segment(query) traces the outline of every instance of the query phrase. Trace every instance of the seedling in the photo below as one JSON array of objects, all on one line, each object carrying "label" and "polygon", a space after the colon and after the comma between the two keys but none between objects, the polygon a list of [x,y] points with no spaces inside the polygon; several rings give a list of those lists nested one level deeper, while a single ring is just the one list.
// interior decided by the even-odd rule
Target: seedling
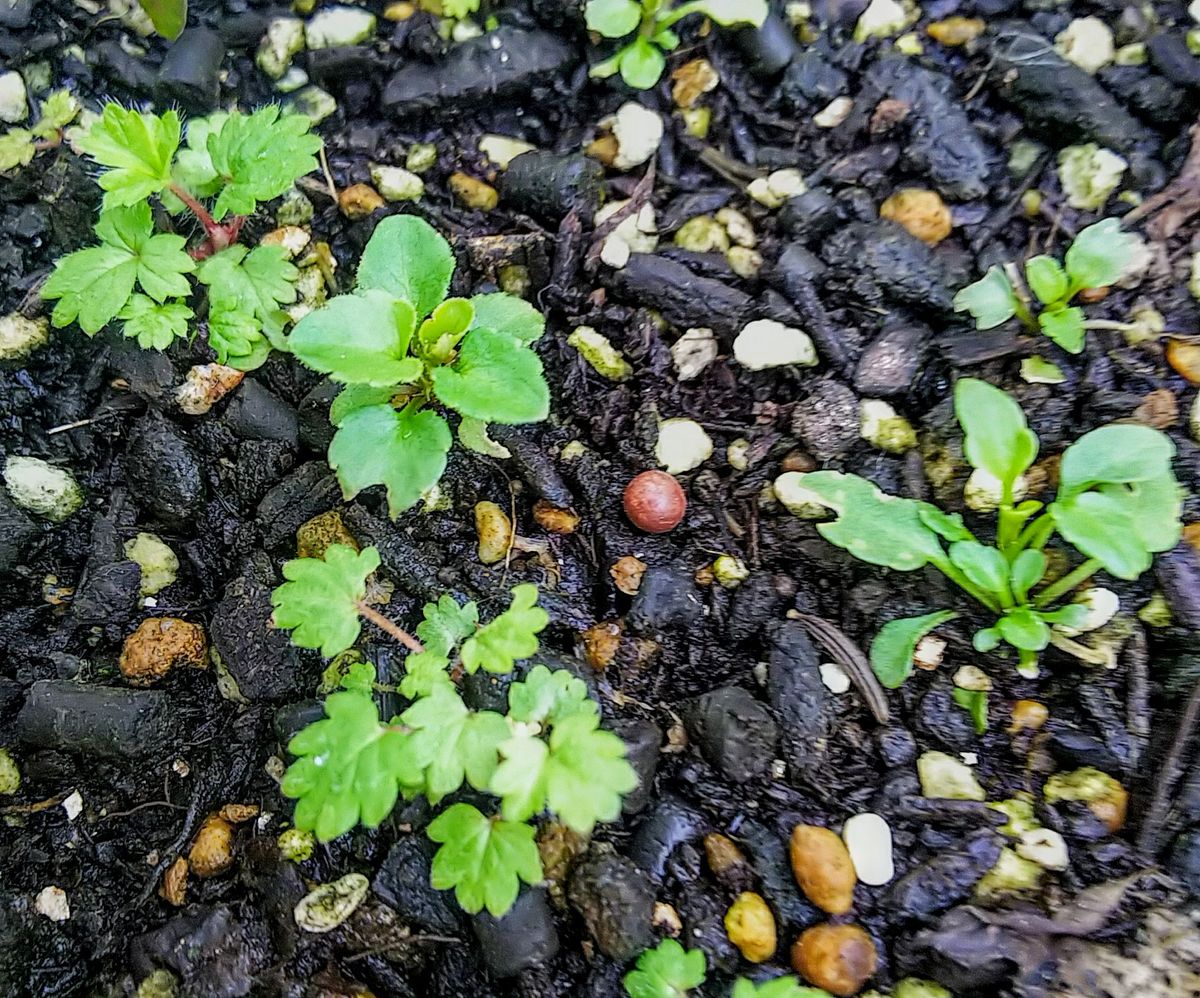
[{"label": "seedling", "polygon": [[759,27],[765,20],[769,11],[766,0],[692,0],[676,5],[674,0],[588,0],[585,9],[586,26],[606,38],[621,39],[636,32],[636,36],[609,58],[593,66],[589,74],[595,78],[608,78],[619,72],[626,84],[637,89],[648,89],[656,85],[665,69],[667,53],[677,48],[681,40],[672,27],[690,14],[701,14],[723,26],[744,24]]},{"label": "seedling", "polygon": [[68,90],[62,89],[49,94],[40,104],[40,113],[37,122],[29,129],[14,127],[0,135],[0,173],[28,165],[37,153],[61,145],[63,131],[78,115],[80,108],[78,102]]},{"label": "seedling", "polygon": [[600,727],[600,711],[583,682],[567,672],[537,665],[509,687],[507,715],[467,708],[454,680],[462,672],[512,673],[517,661],[535,655],[549,615],[536,606],[536,586],[517,585],[509,609],[482,626],[475,603],[459,604],[447,594],[424,607],[424,618],[413,637],[366,604],[367,578],[380,564],[378,552],[333,545],[322,559],[297,559],[284,564],[285,583],[273,593],[275,625],[291,630],[293,643],[333,657],[356,642],[365,616],[410,649],[398,691],[413,701],[405,711],[383,724],[372,696],[374,675],[358,665],[341,681],[344,688],[325,699],[326,718],[306,727],[289,742],[288,751],[298,758],[285,773],[281,790],[297,801],[294,824],[327,842],[357,825],[379,826],[400,797],[424,796],[434,807],[465,784],[499,799],[498,813],[487,815],[471,803],[454,802],[430,823],[426,834],[440,845],[432,864],[433,887],[454,890],[461,908],[473,914],[485,908],[497,917],[512,907],[522,882],[535,885],[544,877],[531,820],[545,811],[581,835],[619,815],[622,797],[637,785],[622,739]]},{"label": "seedling", "polygon": [[1112,323],[1085,320],[1083,310],[1069,303],[1082,291],[1106,287],[1118,282],[1140,244],[1137,237],[1122,231],[1118,220],[1110,218],[1083,229],[1065,254],[1065,268],[1049,255],[1040,255],[1025,261],[1025,279],[1042,308],[1036,315],[1023,288],[1014,265],[993,266],[982,279],[960,290],[954,300],[955,311],[970,311],[979,329],[993,328],[1016,316],[1032,331],[1041,331],[1069,353],[1081,353],[1087,328],[1112,328]]},{"label": "seedling", "polygon": [[[666,938],[654,948],[646,950],[640,955],[633,970],[626,974],[623,980],[624,989],[629,998],[685,998],[706,981],[706,959],[702,949],[686,950],[674,939]],[[826,990],[801,985],[794,976],[787,975],[756,984],[744,978],[736,979],[729,998],[832,998]]]},{"label": "seedling", "polygon": [[[1181,491],[1170,466],[1176,448],[1164,433],[1139,425],[1114,424],[1091,431],[1069,446],[1062,455],[1057,496],[1049,505],[1036,500],[1016,501],[1019,481],[1038,455],[1039,442],[1013,398],[978,379],[959,379],[955,392],[956,415],[964,433],[964,454],[972,467],[996,480],[1000,497],[994,545],[980,542],[957,514],[947,514],[929,503],[883,494],[866,478],[832,471],[787,474],[777,483],[791,494],[834,510],[839,516],[816,527],[825,538],[866,562],[905,572],[933,565],[995,616],[995,623],[975,632],[973,644],[982,653],[1006,643],[1018,651],[1020,674],[1036,678],[1038,653],[1058,640],[1052,625],[1077,626],[1083,622],[1088,608],[1074,603],[1054,608],[1054,603],[1102,569],[1121,579],[1134,580],[1150,567],[1155,553],[1171,549],[1181,537]],[[929,631],[957,615],[952,609],[886,623],[871,645],[870,659],[883,685],[895,689],[912,673],[915,644]],[[1043,550],[1055,531],[1086,558],[1079,566],[1043,586],[1047,560]],[[982,718],[976,703],[963,703],[979,724]]]},{"label": "seedling", "polygon": [[158,34],[165,38],[172,40],[178,37],[186,26],[188,6],[187,0],[137,0],[146,13]]},{"label": "seedling", "polygon": [[426,221],[402,214],[381,220],[370,238],[358,267],[356,292],[336,297],[301,320],[287,339],[287,347],[308,366],[346,385],[332,403],[330,419],[337,429],[327,455],[348,499],[370,485],[385,485],[392,518],[411,506],[442,477],[452,440],[448,420],[427,407],[436,400],[461,415],[458,437],[465,446],[487,453],[487,423],[517,424],[539,421],[549,413],[549,393],[540,360],[530,347],[544,333],[544,319],[529,303],[505,293],[446,298],[455,261],[449,245]]},{"label": "seedling", "polygon": [[[105,193],[95,230],[100,243],[60,258],[41,292],[46,300],[58,300],[51,317],[56,328],[75,322],[90,336],[119,318],[124,334],[147,348],[163,349],[187,334],[194,310],[185,302],[192,292],[191,275],[208,287],[208,339],[220,362],[246,371],[258,367],[281,338],[287,316],[280,307],[295,300],[298,272],[279,247],[261,246],[251,250],[235,244],[244,220],[262,203],[284,194],[298,178],[316,168],[315,154],[322,144],[305,116],[285,114],[273,104],[249,114],[221,113],[189,122],[186,147],[181,148],[182,124],[175,110],[160,115],[130,110],[111,102],[76,145],[105,169],[98,180]],[[156,198],[172,215],[190,211],[204,228],[204,240],[189,250],[184,236],[157,232],[150,203]],[[211,211],[201,202],[214,198]]]}]

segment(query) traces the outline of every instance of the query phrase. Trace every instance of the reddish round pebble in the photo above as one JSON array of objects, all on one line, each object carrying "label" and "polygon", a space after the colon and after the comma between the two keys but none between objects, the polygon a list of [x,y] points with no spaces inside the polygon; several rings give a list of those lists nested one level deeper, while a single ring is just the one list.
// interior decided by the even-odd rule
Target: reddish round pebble
[{"label": "reddish round pebble", "polygon": [[687,507],[687,500],[682,488],[674,477],[662,471],[651,470],[639,474],[629,482],[624,493],[624,509],[629,520],[638,528],[649,533],[662,533],[670,531],[682,521]]}]

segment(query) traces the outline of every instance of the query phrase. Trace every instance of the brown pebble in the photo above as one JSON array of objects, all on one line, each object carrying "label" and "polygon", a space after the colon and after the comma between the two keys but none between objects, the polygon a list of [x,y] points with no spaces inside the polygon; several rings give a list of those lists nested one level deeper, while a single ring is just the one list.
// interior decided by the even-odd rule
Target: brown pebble
[{"label": "brown pebble", "polygon": [[359,550],[358,543],[345,525],[340,514],[335,509],[318,515],[301,525],[297,532],[297,557],[323,559],[330,546],[338,544],[350,547],[355,551]]},{"label": "brown pebble", "polygon": [[536,523],[543,529],[550,533],[561,535],[568,535],[574,533],[578,526],[580,521],[579,515],[569,509],[561,508],[544,499],[538,499],[535,504],[533,510],[533,516]]},{"label": "brown pebble", "polygon": [[197,877],[206,878],[222,874],[233,865],[233,827],[226,819],[214,814],[205,819],[193,840],[188,856],[188,860],[191,870]]},{"label": "brown pebble", "polygon": [[188,859],[180,856],[164,872],[159,894],[167,903],[175,907],[181,907],[185,904],[189,869]]},{"label": "brown pebble", "polygon": [[1118,786],[1112,792],[1089,801],[1088,806],[1100,821],[1104,823],[1110,833],[1115,834],[1124,827],[1126,820],[1129,795],[1127,790],[1122,786]]},{"label": "brown pebble", "polygon": [[754,881],[754,872],[744,853],[731,839],[721,833],[710,833],[705,836],[703,841],[708,868],[722,885],[739,893],[748,889]]},{"label": "brown pebble", "polygon": [[601,621],[581,633],[585,659],[594,670],[603,671],[612,663],[616,656],[620,643],[622,632],[621,623],[614,621]]},{"label": "brown pebble", "polygon": [[911,110],[911,104],[905,101],[890,98],[879,101],[872,115],[869,126],[870,134],[879,135],[888,132],[906,119]]},{"label": "brown pebble", "polygon": [[143,620],[134,633],[126,639],[119,660],[119,668],[125,679],[133,686],[149,686],[163,677],[175,666],[184,665],[201,669],[207,666],[207,642],[203,628],[199,625],[170,617],[152,617]]},{"label": "brown pebble", "polygon": [[1106,287],[1098,288],[1085,288],[1078,292],[1077,297],[1080,302],[1086,304],[1090,304],[1100,302],[1108,296],[1110,288]]},{"label": "brown pebble", "polygon": [[491,211],[497,207],[499,199],[497,190],[480,180],[458,170],[448,178],[448,185],[456,197],[466,206],[480,211]]},{"label": "brown pebble", "polygon": [[641,473],[633,478],[626,487],[623,498],[625,513],[634,526],[649,533],[665,533],[673,529],[683,520],[687,507],[687,499],[678,481],[670,474],[657,470],[649,470]]},{"label": "brown pebble", "polygon": [[1169,365],[1192,384],[1200,384],[1200,344],[1193,343],[1178,339],[1169,339],[1166,348],[1166,355]]},{"label": "brown pebble", "polygon": [[796,881],[811,902],[829,914],[840,915],[849,912],[853,904],[854,889],[857,878],[853,862],[842,838],[830,830],[819,826],[801,824],[794,827],[790,840],[790,859]]},{"label": "brown pebble", "polygon": [[222,806],[218,813],[218,816],[232,824],[241,824],[258,816],[260,812],[259,806],[254,804],[244,804],[233,803]]},{"label": "brown pebble", "polygon": [[959,16],[951,16],[940,21],[934,22],[927,26],[926,30],[930,37],[941,44],[950,47],[955,47],[964,45],[978,37],[982,34],[986,27],[986,23],[982,19]]},{"label": "brown pebble", "polygon": [[1041,728],[1049,717],[1049,710],[1045,705],[1037,701],[1023,699],[1014,703],[1012,711],[1012,722],[1008,730],[1010,734],[1016,734],[1022,731],[1029,730],[1035,731]]},{"label": "brown pebble", "polygon": [[609,573],[619,591],[630,596],[636,595],[640,587],[642,579],[647,568],[647,564],[633,555],[625,555],[618,559],[610,568]]},{"label": "brown pebble", "polygon": [[949,236],[953,224],[950,210],[935,191],[909,188],[895,192],[884,201],[880,209],[880,216],[896,222],[914,236],[929,245],[935,245]]},{"label": "brown pebble", "polygon": [[349,219],[358,220],[368,217],[375,211],[385,205],[384,199],[374,188],[364,183],[358,183],[344,189],[339,193],[338,199],[340,211]]},{"label": "brown pebble", "polygon": [[816,460],[806,452],[798,450],[792,450],[785,455],[781,462],[781,471],[806,473],[814,470],[818,467]]},{"label": "brown pebble", "polygon": [[1178,399],[1167,389],[1161,388],[1150,391],[1130,416],[1134,421],[1158,430],[1164,430],[1175,425],[1179,419],[1179,408]]},{"label": "brown pebble", "polygon": [[855,996],[876,971],[878,958],[875,944],[862,928],[853,924],[823,924],[809,928],[799,936],[792,948],[791,955],[793,968],[808,982],[841,998]]},{"label": "brown pebble", "polygon": [[777,937],[775,919],[767,903],[758,893],[743,891],[725,913],[724,924],[728,938],[734,944],[745,959],[752,963],[761,963],[774,957],[777,946]]}]

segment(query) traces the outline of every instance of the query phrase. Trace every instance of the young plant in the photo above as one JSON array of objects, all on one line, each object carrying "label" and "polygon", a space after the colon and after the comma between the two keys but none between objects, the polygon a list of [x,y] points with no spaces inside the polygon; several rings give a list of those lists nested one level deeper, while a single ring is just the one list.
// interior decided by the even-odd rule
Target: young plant
[{"label": "young plant", "polygon": [[744,24],[759,27],[765,20],[769,11],[766,0],[688,0],[677,5],[673,0],[588,0],[585,9],[586,26],[606,38],[621,39],[634,34],[633,39],[622,45],[614,55],[592,67],[590,75],[595,78],[608,78],[619,72],[626,84],[637,89],[648,89],[656,85],[665,69],[667,53],[678,47],[680,39],[672,28],[680,20],[692,14],[701,14],[724,26]]},{"label": "young plant", "polygon": [[[1053,625],[1075,626],[1087,616],[1087,608],[1073,604],[1054,608],[1054,603],[1102,569],[1121,579],[1134,580],[1150,567],[1155,553],[1171,549],[1181,537],[1181,491],[1171,469],[1175,446],[1164,433],[1140,425],[1112,424],[1089,432],[1067,448],[1061,459],[1057,496],[1048,505],[1036,500],[1015,501],[1025,473],[1038,455],[1039,442],[1013,398],[978,379],[959,379],[955,391],[956,414],[964,433],[964,452],[969,465],[995,482],[999,498],[994,545],[980,541],[957,514],[947,514],[929,503],[883,494],[866,478],[832,471],[786,474],[775,483],[779,493],[824,506],[839,514],[834,520],[817,524],[821,535],[865,562],[905,572],[933,565],[995,616],[995,623],[974,633],[974,648],[985,653],[1005,642],[1018,651],[1020,674],[1036,678],[1038,653],[1055,640]],[[886,623],[871,645],[870,659],[883,685],[895,689],[912,673],[915,644],[927,633],[957,614],[950,609]],[[1085,557],[1080,565],[1041,588],[1048,563],[1043,549],[1056,532]],[[976,703],[964,703],[977,721],[987,722]]]},{"label": "young plant", "polygon": [[187,0],[138,0],[139,4],[148,16],[157,34],[170,40],[176,39],[182,32],[186,25],[188,6]]},{"label": "young plant", "polygon": [[993,266],[982,279],[960,290],[954,298],[955,311],[970,311],[979,329],[990,329],[1016,316],[1033,332],[1039,330],[1068,352],[1079,353],[1083,347],[1085,332],[1092,324],[1085,320],[1083,310],[1069,302],[1082,291],[1106,287],[1118,282],[1140,244],[1136,236],[1123,232],[1117,219],[1110,218],[1083,229],[1065,254],[1065,268],[1049,255],[1040,255],[1025,261],[1025,281],[1043,307],[1035,316],[1023,288],[1018,290],[1019,279],[1014,265]]},{"label": "young plant", "polygon": [[543,420],[549,412],[549,392],[538,356],[530,347],[544,332],[544,319],[529,303],[505,293],[446,298],[455,261],[449,245],[427,222],[406,214],[381,220],[371,237],[360,260],[355,293],[342,295],[301,319],[287,339],[287,347],[305,364],[346,386],[332,402],[330,419],[337,429],[327,455],[348,500],[368,486],[384,484],[393,519],[412,505],[442,477],[452,440],[448,420],[428,407],[436,401],[460,414],[459,440],[476,451],[486,448],[486,423],[517,424]]},{"label": "young plant", "polygon": [[[130,110],[111,102],[76,145],[105,169],[98,180],[105,193],[95,230],[100,243],[60,258],[41,292],[44,299],[57,301],[51,320],[57,328],[76,322],[91,336],[119,318],[123,334],[147,348],[163,349],[187,334],[194,312],[186,300],[192,293],[191,276],[208,287],[208,340],[220,362],[246,371],[258,367],[281,338],[287,316],[280,307],[295,301],[298,272],[279,247],[261,246],[251,250],[235,244],[244,220],[262,203],[284,194],[299,177],[315,169],[321,141],[304,115],[285,114],[274,104],[250,113],[221,113],[189,122],[186,147],[181,148],[182,124],[175,110],[160,115]],[[204,228],[204,240],[189,250],[184,236],[157,232],[151,206],[155,197],[170,214],[190,211]],[[215,198],[211,212],[202,201]]]},{"label": "young plant", "polygon": [[619,815],[622,797],[637,785],[622,739],[600,727],[600,711],[583,682],[567,672],[536,665],[509,687],[507,714],[468,709],[455,682],[462,672],[512,673],[517,662],[535,654],[549,615],[536,606],[536,586],[517,585],[509,609],[482,626],[474,602],[460,605],[447,594],[427,606],[414,638],[365,603],[367,577],[380,565],[378,552],[333,545],[322,559],[297,559],[284,564],[285,583],[273,593],[275,625],[292,630],[292,642],[333,657],[356,642],[364,616],[409,648],[399,692],[413,701],[401,714],[382,723],[362,666],[354,668],[325,702],[326,717],[300,731],[287,746],[296,761],[285,771],[282,793],[297,800],[294,823],[326,842],[360,824],[375,828],[389,815],[399,797],[424,796],[435,807],[465,784],[498,799],[498,813],[487,814],[467,802],[452,803],[429,824],[426,834],[439,845],[432,864],[433,887],[454,890],[460,907],[473,914],[485,908],[498,917],[512,907],[522,882],[535,885],[543,876],[532,819],[547,812],[581,835]]},{"label": "young plant", "polygon": [[[624,976],[623,983],[628,998],[687,998],[693,989],[700,987],[706,980],[706,959],[702,949],[686,950],[674,939],[666,938],[654,948],[646,950],[639,956],[634,969]],[[832,998],[826,990],[801,985],[794,976],[787,975],[756,984],[744,978],[736,979],[729,998]]]},{"label": "young plant", "polygon": [[28,165],[37,153],[61,145],[63,131],[78,115],[80,108],[78,101],[68,90],[62,89],[49,94],[40,104],[40,112],[37,122],[29,129],[14,127],[0,134],[0,173]]}]

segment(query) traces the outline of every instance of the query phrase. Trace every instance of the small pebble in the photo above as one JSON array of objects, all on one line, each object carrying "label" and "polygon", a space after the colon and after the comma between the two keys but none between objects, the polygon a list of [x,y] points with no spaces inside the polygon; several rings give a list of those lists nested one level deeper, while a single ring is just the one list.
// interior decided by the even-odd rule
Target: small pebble
[{"label": "small pebble", "polygon": [[56,523],[65,521],[83,505],[84,493],[70,472],[35,457],[9,456],[4,465],[4,480],[10,497],[17,506]]},{"label": "small pebble", "polygon": [[625,358],[621,351],[614,347],[609,339],[589,326],[580,326],[573,330],[567,339],[568,344],[577,350],[582,358],[599,374],[611,381],[618,382],[628,380],[633,374],[633,367]]},{"label": "small pebble", "polygon": [[68,821],[72,822],[82,813],[83,807],[83,799],[80,793],[76,790],[71,793],[67,798],[63,800],[62,805]]},{"label": "small pebble", "polygon": [[475,523],[478,541],[477,552],[479,561],[487,566],[503,560],[511,549],[514,536],[512,523],[507,513],[496,503],[489,501],[479,501],[474,508]]},{"label": "small pebble", "polygon": [[839,998],[850,998],[858,993],[866,982],[875,974],[878,961],[876,948],[872,940],[860,926],[853,924],[821,924],[807,929],[798,938],[792,948],[791,954],[793,967],[805,980]]},{"label": "small pebble", "polygon": [[381,196],[388,202],[418,201],[424,193],[424,181],[415,173],[402,167],[377,164],[371,164],[370,171],[372,181]]},{"label": "small pebble", "polygon": [[670,474],[679,474],[697,468],[712,456],[714,446],[711,439],[697,421],[681,417],[665,419],[659,424],[655,455],[657,461]]},{"label": "small pebble", "polygon": [[815,366],[818,361],[814,344],[806,332],[774,320],[760,319],[748,323],[737,336],[733,345],[734,355],[739,364],[753,371],[788,365]]},{"label": "small pebble", "polygon": [[142,687],[151,685],[167,675],[174,666],[185,666],[198,669],[207,668],[208,646],[204,630],[200,625],[170,617],[151,617],[142,621],[124,643],[119,660],[120,673],[131,685]]},{"label": "small pebble", "polygon": [[814,124],[823,129],[832,129],[844,122],[849,115],[853,108],[854,102],[850,97],[842,96],[834,99],[821,111],[813,117]]},{"label": "small pebble", "polygon": [[375,211],[384,206],[385,202],[383,198],[374,188],[364,183],[358,183],[344,189],[339,194],[338,201],[341,212],[349,219],[358,220],[368,217]]},{"label": "small pebble", "polygon": [[543,530],[558,535],[568,535],[574,533],[578,526],[580,521],[579,515],[568,509],[561,508],[544,499],[539,499],[534,503],[533,514],[534,520]]},{"label": "small pebble", "polygon": [[470,208],[486,212],[495,209],[499,201],[499,195],[495,188],[474,177],[460,171],[456,171],[448,178],[448,185],[455,196],[465,205]]},{"label": "small pebble", "polygon": [[887,198],[880,207],[880,217],[894,221],[915,237],[929,245],[936,245],[949,236],[953,225],[950,209],[935,191],[909,188],[898,191]]},{"label": "small pebble", "polygon": [[851,688],[851,681],[849,676],[840,664],[833,662],[825,662],[820,664],[819,669],[822,681],[829,690],[837,696],[845,693]]},{"label": "small pebble", "polygon": [[1016,734],[1022,731],[1029,730],[1035,731],[1040,729],[1049,717],[1049,710],[1044,704],[1031,700],[1023,699],[1018,701],[1013,705],[1012,714],[1012,722],[1007,731],[1011,734]]},{"label": "small pebble", "polygon": [[819,826],[800,824],[794,827],[790,837],[789,852],[792,868],[797,882],[811,902],[829,914],[840,915],[848,913],[853,905],[854,886],[857,880],[853,862],[843,840],[831,830]]},{"label": "small pebble", "polygon": [[1179,339],[1169,339],[1167,343],[1166,352],[1167,361],[1174,370],[1192,384],[1200,384],[1200,343],[1193,343]]},{"label": "small pebble", "polygon": [[877,886],[889,883],[895,875],[892,835],[888,822],[880,815],[870,812],[853,815],[843,826],[842,836],[854,866],[858,881],[866,885]]},{"label": "small pebble", "polygon": [[967,665],[959,668],[955,673],[953,679],[954,685],[961,689],[974,692],[990,692],[993,688],[993,682],[985,672],[977,666]]},{"label": "small pebble", "polygon": [[49,341],[49,321],[44,317],[33,319],[27,318],[19,313],[13,313],[0,318],[0,361],[10,361],[23,359]]},{"label": "small pebble", "polygon": [[335,881],[321,885],[307,895],[295,906],[294,915],[296,923],[302,930],[313,933],[322,933],[330,931],[345,922],[363,902],[370,888],[370,882],[367,877],[359,873],[349,873]]},{"label": "small pebble", "polygon": [[761,963],[774,957],[777,946],[777,935],[774,917],[767,903],[758,893],[743,891],[725,913],[724,924],[729,940],[737,947],[743,958],[752,963]]},{"label": "small pebble", "polygon": [[706,59],[699,58],[688,61],[671,73],[672,84],[672,99],[678,108],[691,109],[703,94],[714,91],[720,82],[720,77],[713,65]]},{"label": "small pebble", "polygon": [[13,795],[17,793],[21,784],[21,776],[18,765],[7,749],[0,747],[0,795]]},{"label": "small pebble", "polygon": [[960,16],[952,16],[930,24],[926,28],[928,35],[941,44],[950,47],[955,47],[965,45],[981,35],[986,28],[986,22],[979,18],[971,18]]},{"label": "small pebble", "polygon": [[1093,75],[1114,60],[1115,52],[1113,32],[1103,20],[1093,15],[1074,19],[1055,39],[1055,47],[1063,57]]},{"label": "small pebble", "polygon": [[1037,864],[1045,869],[1059,871],[1067,869],[1070,864],[1069,850],[1066,842],[1060,833],[1051,829],[1041,828],[1028,830],[1022,833],[1016,851],[1019,856]]},{"label": "small pebble", "polygon": [[930,750],[921,755],[916,763],[923,795],[930,798],[985,801],[986,794],[969,766],[945,753]]},{"label": "small pebble", "polygon": [[140,593],[143,597],[153,596],[176,581],[180,565],[178,557],[170,547],[155,534],[140,531],[135,537],[125,542],[123,548],[125,557],[138,563],[141,573]]},{"label": "small pebble", "polygon": [[495,134],[486,134],[479,141],[479,149],[489,160],[502,170],[507,169],[512,160],[523,153],[536,150],[535,146],[522,140],[507,136]]},{"label": "small pebble", "polygon": [[860,434],[866,441],[879,449],[889,453],[901,454],[917,446],[916,431],[908,420],[897,412],[888,402],[877,399],[863,399],[860,408]]},{"label": "small pebble", "polygon": [[664,132],[664,124],[662,116],[634,101],[630,101],[621,106],[610,121],[609,126],[617,143],[617,151],[611,166],[618,170],[625,171],[644,164],[654,155],[662,141]]},{"label": "small pebble", "polygon": [[55,886],[47,886],[38,893],[35,902],[35,911],[52,922],[62,922],[70,919],[70,909],[67,894],[62,888]]},{"label": "small pebble", "polygon": [[708,328],[690,328],[671,347],[671,352],[677,376],[680,381],[687,381],[698,377],[709,364],[718,357],[719,347],[713,330]]},{"label": "small pebble", "polygon": [[190,869],[197,877],[206,878],[217,876],[227,871],[234,863],[233,842],[234,830],[232,824],[218,815],[209,815],[203,822],[194,839],[187,857]]},{"label": "small pebble", "polygon": [[609,573],[619,591],[630,596],[636,595],[640,587],[642,579],[647,568],[647,564],[635,556],[627,555],[618,559],[611,567]]},{"label": "small pebble", "polygon": [[634,526],[649,533],[664,533],[670,531],[681,522],[686,512],[687,499],[678,481],[671,474],[651,469],[638,475],[626,487],[623,498],[625,513]]}]

